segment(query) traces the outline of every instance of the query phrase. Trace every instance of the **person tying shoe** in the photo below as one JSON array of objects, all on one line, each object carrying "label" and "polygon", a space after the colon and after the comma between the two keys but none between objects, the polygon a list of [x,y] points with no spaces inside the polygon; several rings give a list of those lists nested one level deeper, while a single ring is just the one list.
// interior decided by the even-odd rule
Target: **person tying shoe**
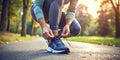
[{"label": "person tying shoe", "polygon": [[[80,25],[76,19],[75,17],[75,13],[76,7],[78,0],[35,0],[33,3],[32,7],[31,8],[31,14],[34,20],[36,20],[40,25],[42,29],[42,31],[43,35],[42,33],[43,38],[47,40],[48,42],[48,52],[55,53],[63,53],[68,54],[70,51],[70,49],[66,46],[64,44],[61,40],[62,36],[64,38],[71,36],[75,36],[79,34],[81,30],[81,26]],[[62,9],[66,3],[67,4],[70,3],[66,14],[63,11],[62,13]]]}]

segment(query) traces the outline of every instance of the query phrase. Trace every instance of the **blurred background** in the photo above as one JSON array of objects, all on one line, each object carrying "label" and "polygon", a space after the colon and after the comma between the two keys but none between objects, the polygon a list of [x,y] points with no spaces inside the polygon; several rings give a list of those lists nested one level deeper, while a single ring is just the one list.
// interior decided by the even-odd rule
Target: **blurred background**
[{"label": "blurred background", "polygon": [[[81,34],[78,36],[96,36],[107,37],[120,38],[120,0],[79,0],[79,1],[76,7],[76,17],[80,24],[81,24],[82,28]],[[28,36],[26,35],[32,36],[37,35],[41,36],[42,32],[40,27],[38,23],[33,20],[31,15],[30,10],[32,4],[34,0],[0,0],[0,36],[2,37],[1,40],[1,41],[5,40],[3,38],[3,36],[6,36],[10,34],[10,36],[15,35],[13,34],[18,34],[20,36]],[[67,11],[69,4],[67,4],[63,9],[63,11]]]}]

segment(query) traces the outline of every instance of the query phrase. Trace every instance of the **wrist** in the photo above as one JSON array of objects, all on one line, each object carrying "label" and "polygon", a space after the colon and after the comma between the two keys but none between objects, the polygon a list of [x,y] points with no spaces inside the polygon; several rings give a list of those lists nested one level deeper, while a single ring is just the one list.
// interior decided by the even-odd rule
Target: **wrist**
[{"label": "wrist", "polygon": [[67,19],[66,20],[66,26],[70,26],[72,24],[73,20]]},{"label": "wrist", "polygon": [[71,24],[67,24],[64,26],[70,27]]}]

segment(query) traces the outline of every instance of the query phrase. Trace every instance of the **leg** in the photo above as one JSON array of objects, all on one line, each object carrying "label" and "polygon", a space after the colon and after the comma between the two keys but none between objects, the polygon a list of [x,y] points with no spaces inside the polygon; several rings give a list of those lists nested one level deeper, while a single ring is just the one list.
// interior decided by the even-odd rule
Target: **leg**
[{"label": "leg", "polygon": [[61,16],[61,9],[63,5],[63,0],[54,0],[51,4],[49,10],[49,21],[50,27],[53,31],[53,34],[56,36],[58,36],[58,32],[59,24]]},{"label": "leg", "polygon": [[[74,20],[71,25],[70,28],[70,30],[71,36],[75,36],[79,34],[81,30],[81,27],[77,20]],[[62,13],[61,21],[60,22],[60,26],[59,24],[61,30],[62,28],[63,30],[63,26],[64,27],[66,23],[65,22],[65,13]]]},{"label": "leg", "polygon": [[48,19],[51,30],[52,28],[53,34],[56,36],[51,40],[47,42],[49,43],[48,46],[49,47],[48,50],[49,52],[56,53],[69,53],[70,52],[68,47],[66,47],[63,43],[60,38],[62,38],[57,35],[59,35],[58,32],[59,24],[61,16],[61,9],[63,4],[63,0],[53,0],[51,4],[49,5],[50,7],[48,13]]},{"label": "leg", "polygon": [[77,20],[74,20],[71,25],[70,27],[71,35],[71,36],[75,36],[79,34],[81,31],[81,27]]},{"label": "leg", "polygon": [[[44,15],[46,22],[49,22],[50,27],[52,30],[54,35],[57,36],[58,34],[58,26],[60,21],[61,15],[61,10],[64,3],[64,0],[45,0],[44,2],[43,9]],[[34,8],[32,5],[31,12],[31,13],[34,19],[36,20],[36,18],[33,10]]]},{"label": "leg", "polygon": [[62,38],[58,36],[58,26],[60,21],[61,15],[61,9],[63,4],[63,0],[45,0],[43,8],[44,15],[45,19],[49,22],[50,27],[53,32],[53,34],[56,36],[54,38],[46,40],[48,41],[48,49],[46,49],[50,52],[55,53],[69,53],[70,52],[68,47],[65,46],[63,42],[62,42],[60,38]]}]

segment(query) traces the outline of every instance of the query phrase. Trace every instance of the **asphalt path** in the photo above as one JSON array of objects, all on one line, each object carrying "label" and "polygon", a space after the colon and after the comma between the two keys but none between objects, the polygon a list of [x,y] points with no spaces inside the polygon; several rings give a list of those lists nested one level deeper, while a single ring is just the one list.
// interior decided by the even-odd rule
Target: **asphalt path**
[{"label": "asphalt path", "polygon": [[120,47],[116,47],[103,45],[92,44],[79,42],[73,42],[69,41],[69,42],[71,45],[68,44],[67,41],[64,41],[65,45],[69,47],[71,51],[71,53],[67,54],[54,54],[46,52],[47,45],[45,40],[42,38],[40,38],[36,40],[32,40],[20,42],[16,42],[5,44],[0,44],[0,60],[120,60]]}]

